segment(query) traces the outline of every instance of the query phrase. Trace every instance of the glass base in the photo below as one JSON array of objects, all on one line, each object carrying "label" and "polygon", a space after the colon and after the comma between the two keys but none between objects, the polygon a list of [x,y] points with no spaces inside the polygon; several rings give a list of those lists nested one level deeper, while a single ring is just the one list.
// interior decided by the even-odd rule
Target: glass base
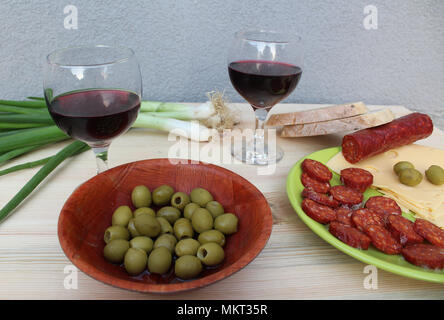
[{"label": "glass base", "polygon": [[284,154],[283,149],[278,146],[275,147],[274,150],[269,149],[267,144],[265,144],[258,149],[254,143],[249,144],[242,140],[242,145],[236,147],[236,144],[233,145],[231,152],[233,157],[238,160],[244,163],[248,164],[257,165],[261,165],[265,166],[271,164],[277,163],[283,158]]}]

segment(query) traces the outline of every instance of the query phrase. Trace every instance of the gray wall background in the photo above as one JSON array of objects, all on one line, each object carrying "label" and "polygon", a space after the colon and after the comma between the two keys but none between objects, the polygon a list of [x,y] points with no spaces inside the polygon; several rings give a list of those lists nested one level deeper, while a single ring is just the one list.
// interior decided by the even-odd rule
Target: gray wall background
[{"label": "gray wall background", "polygon": [[[440,126],[444,129],[444,0],[393,0],[389,1],[375,0],[362,1],[332,0],[316,1],[310,0],[159,0],[155,1],[145,0],[110,1],[98,0],[44,0],[38,1],[0,0],[0,98],[23,98],[29,95],[41,95],[43,65],[46,54],[57,48],[82,44],[118,44],[128,46],[135,50],[141,66],[144,83],[144,98],[166,101],[205,101],[207,92],[216,89],[225,90],[231,101],[242,101],[231,86],[226,69],[227,48],[235,31],[248,28],[282,29],[300,34],[304,39],[305,54],[304,71],[299,86],[286,101],[302,103],[337,103],[362,100],[369,104],[401,104],[413,109],[429,113]],[[70,3],[78,8],[78,30],[68,30],[63,27],[63,8]],[[364,7],[371,4],[378,8],[378,30],[367,30],[363,27]]]}]

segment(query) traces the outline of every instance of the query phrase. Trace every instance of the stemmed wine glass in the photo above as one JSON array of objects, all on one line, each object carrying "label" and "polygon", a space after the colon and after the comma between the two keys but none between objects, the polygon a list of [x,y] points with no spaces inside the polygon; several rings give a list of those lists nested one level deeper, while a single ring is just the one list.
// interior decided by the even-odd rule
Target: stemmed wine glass
[{"label": "stemmed wine glass", "polygon": [[265,165],[276,162],[282,159],[284,152],[280,147],[269,148],[265,142],[264,131],[264,125],[268,112],[272,107],[285,98],[296,88],[302,73],[302,49],[301,38],[295,35],[272,31],[256,30],[240,31],[236,33],[230,48],[228,58],[228,72],[232,85],[241,96],[250,103],[256,114],[256,128],[253,141],[249,144],[244,144],[239,148],[233,148],[232,153],[235,158],[248,164]]},{"label": "stemmed wine glass", "polygon": [[44,95],[50,113],[57,126],[69,136],[87,143],[93,150],[97,160],[97,173],[107,170],[108,147],[113,139],[127,131],[137,118],[141,102],[142,84],[140,69],[133,50],[123,47],[115,47],[100,45],[88,46],[73,47],[55,51],[47,55],[44,80]]}]

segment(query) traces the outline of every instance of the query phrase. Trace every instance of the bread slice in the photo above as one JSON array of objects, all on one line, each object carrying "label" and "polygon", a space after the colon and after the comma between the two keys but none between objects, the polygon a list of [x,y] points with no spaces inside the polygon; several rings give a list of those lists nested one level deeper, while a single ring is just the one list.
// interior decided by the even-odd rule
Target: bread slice
[{"label": "bread slice", "polygon": [[295,125],[288,126],[284,126],[280,136],[284,137],[297,137],[316,136],[364,129],[381,125],[390,122],[396,118],[389,108],[376,111],[361,115],[346,118],[320,122]]},{"label": "bread slice", "polygon": [[357,102],[355,103],[351,103],[320,108],[289,113],[278,114],[274,114],[270,116],[266,123],[267,126],[272,126],[274,127],[279,126],[301,124],[318,122],[344,118],[359,115],[369,111],[363,102]]}]

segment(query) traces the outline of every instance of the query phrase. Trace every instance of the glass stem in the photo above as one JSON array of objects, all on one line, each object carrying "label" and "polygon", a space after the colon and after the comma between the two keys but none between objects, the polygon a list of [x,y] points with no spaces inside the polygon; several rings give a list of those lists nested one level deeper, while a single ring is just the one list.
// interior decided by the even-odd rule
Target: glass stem
[{"label": "glass stem", "polygon": [[108,150],[109,146],[104,146],[106,147],[92,147],[92,149],[94,153],[96,158],[97,168],[97,174],[99,174],[107,170],[108,170]]},{"label": "glass stem", "polygon": [[260,147],[263,151],[264,146],[265,134],[264,126],[267,116],[268,112],[265,108],[255,109],[256,123],[255,127],[256,125],[254,136],[254,142],[256,150],[257,152]]}]

